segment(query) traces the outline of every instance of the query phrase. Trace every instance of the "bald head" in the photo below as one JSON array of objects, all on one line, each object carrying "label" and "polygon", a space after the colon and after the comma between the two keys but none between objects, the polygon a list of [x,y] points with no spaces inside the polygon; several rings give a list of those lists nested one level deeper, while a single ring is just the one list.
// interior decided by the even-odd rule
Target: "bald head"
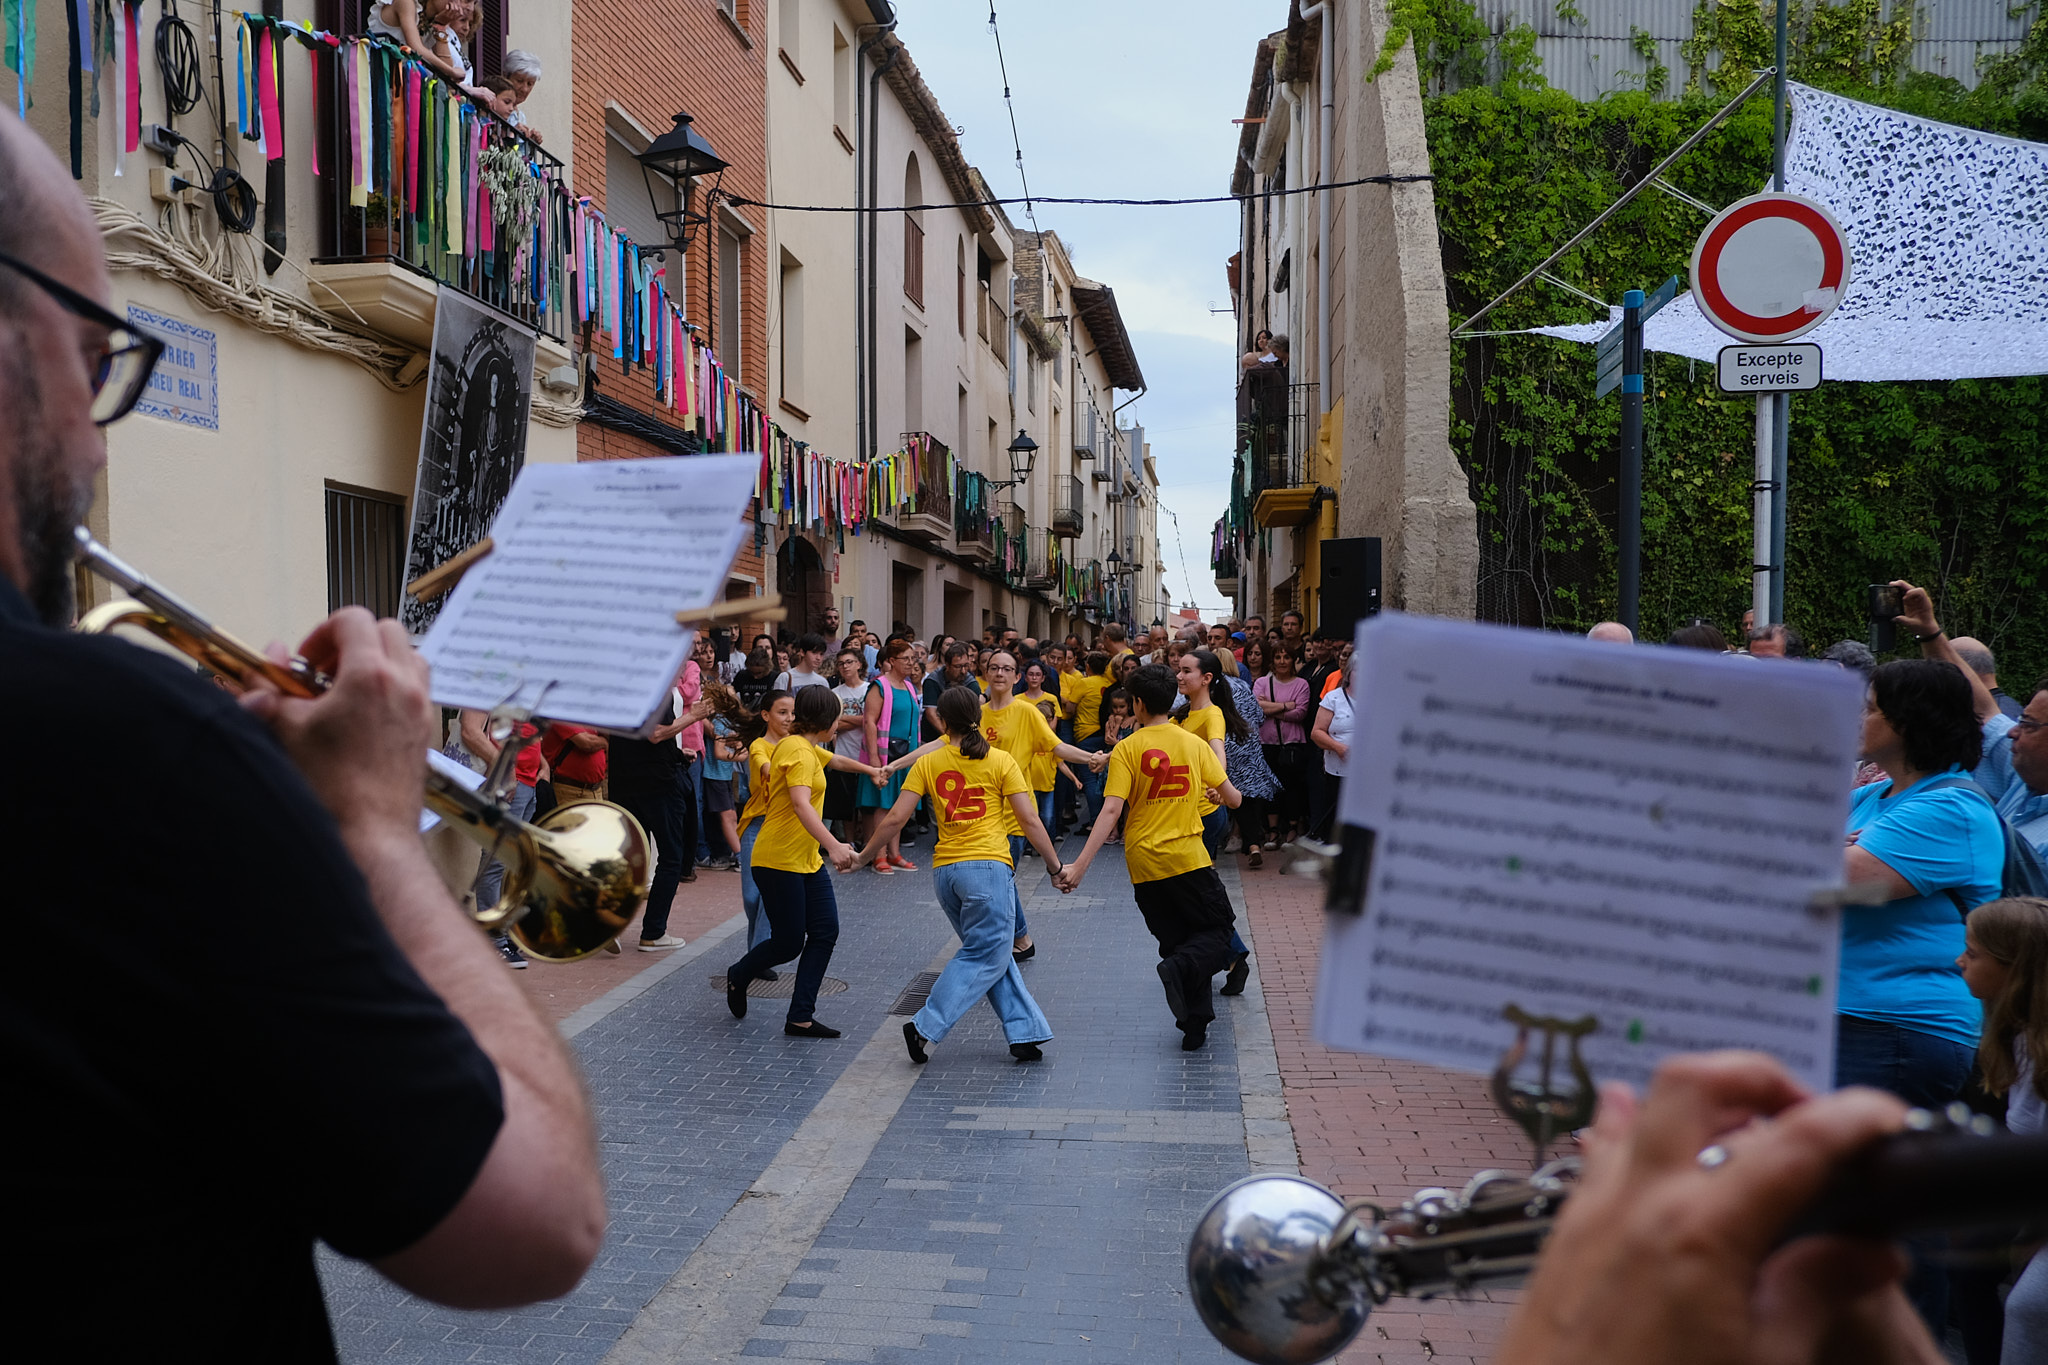
[{"label": "bald head", "polygon": [[1634,644],[1635,637],[1628,627],[1618,622],[1606,621],[1597,624],[1586,633],[1587,640],[1625,644]]},{"label": "bald head", "polygon": [[1950,642],[1957,656],[1990,687],[1997,687],[1996,666],[1995,656],[1990,649],[1977,639],[1965,636],[1952,638]]},{"label": "bald head", "polygon": [[[95,476],[105,462],[105,440],[91,417],[94,378],[107,339],[105,329],[63,309],[48,291],[0,262],[0,411],[8,415],[0,427],[0,574],[23,592],[42,619],[52,625],[68,624],[72,612],[71,529],[87,515]],[[99,233],[83,196],[50,150],[13,114],[0,110],[0,254],[14,257],[92,300],[108,301],[111,289]]]}]

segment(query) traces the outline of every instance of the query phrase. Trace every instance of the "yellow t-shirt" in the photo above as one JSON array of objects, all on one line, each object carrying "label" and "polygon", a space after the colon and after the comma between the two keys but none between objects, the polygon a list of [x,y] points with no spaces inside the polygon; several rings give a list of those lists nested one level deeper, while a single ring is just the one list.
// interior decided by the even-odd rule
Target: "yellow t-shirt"
[{"label": "yellow t-shirt", "polygon": [[1063,684],[1062,701],[1075,704],[1074,731],[1077,742],[1099,733],[1102,728],[1100,714],[1103,694],[1112,684],[1108,678],[1099,674],[1091,674]]},{"label": "yellow t-shirt", "polygon": [[[1057,760],[1049,749],[1035,755],[1030,763],[1026,765],[1026,775],[1035,793],[1054,790]],[[1059,699],[1051,693],[1044,693],[1037,701],[1029,703],[1036,707],[1047,721],[1048,727],[1056,730]]]},{"label": "yellow t-shirt", "polygon": [[1029,790],[1022,769],[1006,751],[992,746],[984,759],[967,759],[949,737],[944,747],[920,758],[905,777],[904,789],[930,798],[938,820],[938,837],[933,859],[934,867],[970,860],[1011,861],[1007,824],[1015,821],[1008,797]]},{"label": "yellow t-shirt", "polygon": [[768,765],[776,743],[763,734],[750,743],[747,754],[749,785],[749,798],[739,818],[739,830],[743,835],[749,823],[766,815],[768,795]]},{"label": "yellow t-shirt", "polygon": [[1116,745],[1107,769],[1104,796],[1122,798],[1127,804],[1124,843],[1126,861],[1133,883],[1163,879],[1212,865],[1201,837],[1201,814],[1204,789],[1223,783],[1226,771],[1206,742],[1174,724],[1155,724],[1140,729]]},{"label": "yellow t-shirt", "polygon": [[[1042,754],[1049,759],[1052,751],[1060,742],[1041,712],[1034,706],[1013,695],[1009,704],[999,710],[984,704],[981,714],[983,731],[992,747],[1005,751],[1018,765],[1020,770],[1028,773],[1031,765]],[[1006,805],[1006,833],[1021,836],[1021,826]]]},{"label": "yellow t-shirt", "polygon": [[787,797],[792,787],[808,787],[811,807],[822,816],[825,793],[825,751],[804,736],[790,735],[777,744],[768,762],[767,784],[769,795],[763,826],[756,839],[751,861],[752,868],[808,873],[818,870],[822,863],[819,845],[799,820]]},{"label": "yellow t-shirt", "polygon": [[[1190,711],[1176,722],[1179,726],[1206,742],[1226,738],[1227,731],[1221,712],[1213,703],[1199,711]],[[1215,804],[1204,799],[1201,804],[1201,813],[1205,818],[1217,808]]]}]

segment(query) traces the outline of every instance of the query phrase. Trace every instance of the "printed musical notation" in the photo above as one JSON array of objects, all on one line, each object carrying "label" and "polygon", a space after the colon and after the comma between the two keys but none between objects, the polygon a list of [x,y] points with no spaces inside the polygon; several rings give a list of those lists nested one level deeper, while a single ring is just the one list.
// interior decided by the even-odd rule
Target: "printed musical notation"
[{"label": "printed musical notation", "polygon": [[1325,1044],[1472,1070],[1491,1070],[1516,1033],[1501,1012],[1510,1002],[1536,1014],[1599,1019],[1582,1052],[1597,1077],[1642,1083],[1669,1052],[1740,1046],[1770,1052],[1817,1089],[1831,1086],[1839,917],[1810,899],[1842,879],[1842,836],[1862,693],[1857,676],[1831,667],[1718,656],[1690,650],[1629,648],[1519,630],[1387,614],[1360,630],[1354,687],[1358,721],[1340,805],[1341,820],[1376,832],[1361,915],[1331,915],[1317,994],[1316,1034]]},{"label": "printed musical notation", "polygon": [[748,528],[743,519],[759,469],[757,456],[734,455],[528,466],[522,470],[491,531],[495,550],[465,574],[420,646],[434,670],[434,699],[442,705],[489,709],[509,702],[547,717],[627,732],[640,731],[660,707],[691,648],[692,632],[675,622],[676,611],[707,605],[719,595]]}]

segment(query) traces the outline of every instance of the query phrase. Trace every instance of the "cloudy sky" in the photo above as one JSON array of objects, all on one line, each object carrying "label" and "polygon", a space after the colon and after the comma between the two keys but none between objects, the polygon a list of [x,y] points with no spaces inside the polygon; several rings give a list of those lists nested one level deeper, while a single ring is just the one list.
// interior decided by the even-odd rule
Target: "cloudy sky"
[{"label": "cloudy sky", "polygon": [[[995,0],[1026,171],[1033,194],[1076,197],[1175,198],[1226,193],[1257,40],[1285,23],[1286,0]],[[1227,505],[1233,423],[1233,328],[1229,308],[1224,262],[1238,248],[1235,210],[1227,204],[1162,208],[1049,206],[1038,209],[1038,224],[1066,242],[1079,272],[1113,287],[1150,389],[1123,414],[1144,424],[1161,480],[1159,526],[1168,588],[1176,603],[1192,600],[1208,615],[1225,606],[1207,565],[1211,528]],[[898,0],[900,34],[960,136],[966,154],[1001,195],[1017,193],[1019,184],[987,0]],[[1010,216],[1028,228],[1021,205]]]}]

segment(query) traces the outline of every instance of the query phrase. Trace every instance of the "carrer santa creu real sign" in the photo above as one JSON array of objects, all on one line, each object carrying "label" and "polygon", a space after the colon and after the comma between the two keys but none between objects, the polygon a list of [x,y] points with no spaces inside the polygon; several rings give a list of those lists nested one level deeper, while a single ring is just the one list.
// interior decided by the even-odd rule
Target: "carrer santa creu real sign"
[{"label": "carrer santa creu real sign", "polygon": [[1737,201],[1715,217],[1697,239],[1691,266],[1692,294],[1702,314],[1719,329],[1743,342],[1786,343],[1819,326],[1841,302],[1851,278],[1851,250],[1839,225],[1824,205],[1798,195],[1768,192]]}]

